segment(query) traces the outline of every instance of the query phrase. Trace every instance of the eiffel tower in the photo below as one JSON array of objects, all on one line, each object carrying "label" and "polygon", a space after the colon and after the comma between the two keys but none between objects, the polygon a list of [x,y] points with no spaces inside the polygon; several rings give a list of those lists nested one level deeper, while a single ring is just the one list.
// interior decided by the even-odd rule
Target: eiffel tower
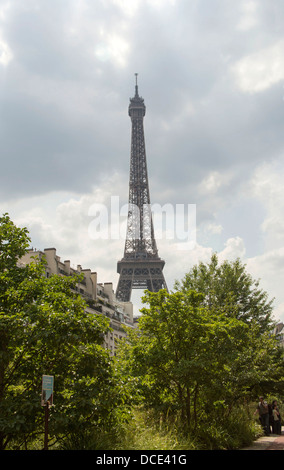
[{"label": "eiffel tower", "polygon": [[127,231],[123,258],[117,264],[117,271],[120,275],[116,293],[116,298],[121,301],[125,302],[130,301],[132,289],[141,289],[156,292],[162,289],[167,289],[166,284],[162,270],[166,262],[159,257],[154,232],[150,202],[149,186],[148,179],[143,122],[146,110],[143,98],[138,95],[137,74],[135,74],[136,78],[135,91],[135,96],[131,98],[128,110],[132,125],[131,144],[130,176],[129,181],[129,203],[128,208]]}]

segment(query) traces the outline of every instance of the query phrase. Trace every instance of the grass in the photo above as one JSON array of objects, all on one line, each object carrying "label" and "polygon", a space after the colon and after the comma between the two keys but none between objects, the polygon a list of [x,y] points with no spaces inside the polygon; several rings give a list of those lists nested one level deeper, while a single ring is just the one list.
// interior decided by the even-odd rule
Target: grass
[{"label": "grass", "polygon": [[131,421],[126,425],[124,427],[121,440],[119,443],[118,449],[123,450],[197,450],[193,440],[180,435],[175,429],[167,429],[160,426],[155,426],[146,414],[139,410],[135,410]]},{"label": "grass", "polygon": [[148,417],[146,413],[139,410],[135,410],[131,421],[124,427],[118,447],[119,449],[130,450],[219,450],[240,449],[251,444],[254,440],[262,434],[262,429],[256,420],[250,417],[245,409],[240,408],[232,411],[229,415],[222,419],[214,419],[209,422],[204,422],[200,423],[194,433],[187,435],[182,434],[173,426],[165,426],[157,425]]}]

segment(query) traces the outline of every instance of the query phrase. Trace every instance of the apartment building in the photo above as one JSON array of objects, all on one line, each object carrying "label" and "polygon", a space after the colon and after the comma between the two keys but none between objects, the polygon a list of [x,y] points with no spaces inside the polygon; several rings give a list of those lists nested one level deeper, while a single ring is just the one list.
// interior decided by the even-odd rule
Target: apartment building
[{"label": "apartment building", "polygon": [[133,314],[133,304],[130,302],[122,302],[117,300],[113,288],[113,284],[109,282],[101,283],[97,283],[97,273],[89,269],[83,269],[80,264],[76,267],[71,266],[70,260],[62,261],[56,252],[56,248],[47,248],[42,251],[40,250],[31,249],[19,260],[23,264],[27,264],[31,262],[34,256],[40,260],[45,256],[46,262],[46,276],[48,277],[54,274],[62,276],[69,276],[78,273],[84,275],[83,280],[77,285],[76,290],[84,299],[87,305],[87,311],[96,315],[103,315],[109,320],[111,331],[105,336],[104,343],[105,347],[109,349],[112,355],[115,355],[117,340],[127,337],[123,326],[134,327]]},{"label": "apartment building", "polygon": [[284,326],[283,322],[279,322],[275,327],[273,331],[273,333],[276,337],[279,342],[279,343],[283,348],[284,346]]}]

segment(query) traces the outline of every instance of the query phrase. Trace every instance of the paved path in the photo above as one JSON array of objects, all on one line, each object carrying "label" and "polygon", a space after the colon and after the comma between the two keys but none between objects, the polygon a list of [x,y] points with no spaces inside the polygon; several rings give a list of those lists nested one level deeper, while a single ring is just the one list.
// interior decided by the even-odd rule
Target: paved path
[{"label": "paved path", "polygon": [[281,436],[279,435],[272,434],[269,436],[265,436],[258,439],[250,446],[242,449],[243,450],[284,450],[284,437],[283,430]]}]

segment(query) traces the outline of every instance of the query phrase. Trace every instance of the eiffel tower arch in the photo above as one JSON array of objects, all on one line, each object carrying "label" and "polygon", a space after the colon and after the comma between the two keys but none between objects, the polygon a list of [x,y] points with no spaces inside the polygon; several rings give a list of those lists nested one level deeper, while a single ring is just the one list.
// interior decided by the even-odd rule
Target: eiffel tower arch
[{"label": "eiffel tower arch", "polygon": [[131,149],[130,166],[129,189],[129,205],[125,246],[123,258],[117,264],[117,271],[120,275],[117,287],[116,294],[117,299],[125,302],[130,301],[132,289],[148,289],[149,291],[156,292],[167,287],[163,273],[163,268],[166,262],[159,257],[154,232],[150,201],[149,184],[148,179],[144,131],[143,122],[146,111],[144,99],[138,95],[137,75],[136,73],[135,96],[130,101],[128,112],[131,119],[132,128],[131,133]]}]

